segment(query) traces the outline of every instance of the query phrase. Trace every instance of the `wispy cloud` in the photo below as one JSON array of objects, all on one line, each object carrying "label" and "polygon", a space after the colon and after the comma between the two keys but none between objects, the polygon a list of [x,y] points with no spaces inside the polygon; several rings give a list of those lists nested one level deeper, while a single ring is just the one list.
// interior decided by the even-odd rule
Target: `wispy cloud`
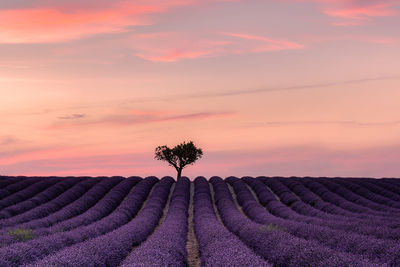
[{"label": "wispy cloud", "polygon": [[107,115],[96,119],[84,120],[77,120],[66,122],[57,122],[51,125],[48,129],[56,129],[74,127],[84,126],[103,125],[131,125],[149,123],[165,122],[187,120],[200,120],[204,119],[231,116],[235,114],[234,112],[206,112],[178,114],[170,112],[142,112],[134,111],[132,112],[123,114]]},{"label": "wispy cloud", "polygon": [[101,33],[125,31],[124,27],[131,25],[137,25],[146,24],[145,20],[140,18],[140,15],[160,11],[156,6],[120,5],[101,10],[80,10],[76,12],[67,11],[55,8],[40,8],[26,9],[0,10],[0,17],[2,21],[0,28],[0,43],[38,43],[57,42],[80,38],[89,35]]},{"label": "wispy cloud", "polygon": [[[138,57],[148,61],[159,62],[173,62],[184,59],[191,59],[202,58],[202,57],[223,55],[225,52],[229,43],[221,41],[204,38],[197,36],[192,36],[188,33],[179,33],[176,32],[172,33],[166,33],[160,34],[155,38],[139,40],[133,44],[133,49],[138,51],[134,54]],[[139,39],[134,36],[133,39]]]},{"label": "wispy cloud", "polygon": [[187,95],[187,97],[218,97],[229,96],[242,95],[253,94],[266,93],[280,91],[291,91],[311,89],[329,87],[341,85],[346,85],[363,83],[375,81],[391,80],[396,79],[400,79],[400,76],[382,76],[384,77],[379,77],[365,78],[350,80],[336,81],[319,83],[299,85],[289,86],[275,87],[267,88],[251,89],[230,91],[220,92],[209,92],[201,94],[197,94]]},{"label": "wispy cloud", "polygon": [[70,120],[83,118],[87,115],[83,114],[70,114],[72,115],[67,115],[56,117],[59,119],[66,120]]},{"label": "wispy cloud", "polygon": [[[252,89],[217,91],[211,91],[200,93],[167,95],[154,97],[128,98],[122,101],[99,103],[97,105],[87,106],[63,108],[62,110],[72,110],[80,108],[91,109],[101,107],[117,105],[128,106],[138,103],[146,103],[169,102],[178,99],[196,99],[203,98],[226,97],[244,95],[271,93],[281,91],[291,91],[317,89],[335,86],[365,83],[377,81],[396,80],[400,79],[400,75],[390,75],[378,77],[369,77],[338,81],[330,81],[318,83],[302,84],[298,85],[275,87],[268,87]],[[82,113],[60,116],[57,118],[66,122],[56,122],[49,128],[60,128],[69,126],[72,119],[75,122],[71,125],[86,125],[107,123],[112,124],[125,124],[146,123],[171,120],[179,120],[194,118],[200,119],[209,117],[228,116],[235,114],[231,112],[205,112],[184,114],[178,115],[168,111],[157,111],[131,110],[128,114],[110,115],[105,116],[96,119],[92,117],[90,120],[86,120],[87,115]],[[39,115],[59,112],[59,110],[44,109],[46,110],[35,112],[30,112],[10,114],[0,114],[1,115],[19,115],[23,116],[30,115]]]},{"label": "wispy cloud", "polygon": [[4,136],[0,137],[0,145],[4,146],[18,143],[18,139],[12,136],[8,135],[6,136]]},{"label": "wispy cloud", "polygon": [[0,18],[2,22],[0,26],[0,43],[47,43],[67,41],[101,33],[111,33],[127,31],[127,26],[147,25],[152,23],[148,15],[167,12],[170,8],[195,4],[199,1],[188,0],[158,1],[160,0],[147,1],[135,0],[133,1],[115,1],[105,2],[97,6],[85,1],[70,3],[62,1],[55,3],[50,6],[45,5],[25,8],[20,7],[12,9],[0,9]]},{"label": "wispy cloud", "polygon": [[339,17],[351,20],[361,21],[366,19],[369,17],[395,16],[399,14],[397,10],[392,9],[394,2],[390,3],[390,1],[386,2],[381,1],[381,2],[368,3],[368,1],[354,1],[347,6],[342,7],[330,8],[323,9],[324,14],[334,17]]},{"label": "wispy cloud", "polygon": [[250,123],[243,127],[265,127],[284,126],[307,125],[340,125],[344,126],[365,127],[373,127],[394,126],[400,126],[400,120],[396,121],[392,121],[370,122],[365,122],[349,120],[348,121],[344,120],[311,120],[309,121],[269,121]]},{"label": "wispy cloud", "polygon": [[160,33],[139,34],[135,34],[130,37],[132,41],[132,48],[137,51],[135,55],[145,60],[157,62],[174,62],[183,59],[192,59],[206,57],[213,57],[237,54],[241,54],[267,52],[286,50],[300,49],[305,46],[295,42],[257,35],[252,35],[244,33],[222,32],[206,32],[193,34],[188,32],[158,32]]},{"label": "wispy cloud", "polygon": [[[396,80],[400,79],[400,75],[387,75],[389,76],[373,77],[369,77],[338,81],[331,81],[316,83],[304,84],[288,86],[274,87],[268,87],[252,89],[217,91],[210,91],[201,93],[183,94],[179,94],[150,97],[146,97],[126,99],[122,101],[99,104],[91,106],[79,107],[71,107],[67,110],[71,110],[79,108],[84,108],[88,109],[113,105],[124,106],[129,106],[138,103],[152,103],[163,102],[167,103],[173,100],[180,99],[192,99],[235,96],[242,95],[260,94],[271,93],[281,91],[294,91],[301,90],[318,89],[335,86],[344,85],[348,85],[365,83],[379,81]],[[162,111],[154,111],[132,110],[130,114],[106,116],[100,119],[85,122],[81,121],[82,124],[89,123],[98,123],[110,121],[111,122],[115,118],[122,123],[125,122],[139,123],[138,118],[135,119],[134,115],[138,115],[142,117],[150,118],[150,122],[161,117],[164,119],[176,116],[172,112]],[[6,115],[19,115],[46,114],[52,112],[59,112],[56,110],[46,110],[36,113],[29,112],[18,114],[3,114]],[[229,112],[215,113],[209,113],[194,113],[197,114],[203,114],[200,116],[212,116],[211,114],[229,115]]]},{"label": "wispy cloud", "polygon": [[242,39],[249,40],[260,41],[264,43],[263,45],[254,48],[253,51],[255,52],[274,51],[287,50],[304,48],[304,46],[298,43],[285,40],[275,39],[257,35],[246,34],[242,33],[225,32],[221,32],[221,34]]},{"label": "wispy cloud", "polygon": [[371,18],[378,17],[396,16],[400,15],[399,9],[395,8],[399,6],[399,2],[395,0],[376,1],[374,0],[368,1],[370,0],[294,0],[296,1],[315,2],[318,6],[321,12],[326,15],[333,18],[332,25],[337,26],[355,26],[362,25],[366,24],[370,22]]},{"label": "wispy cloud", "polygon": [[314,83],[297,85],[277,87],[269,87],[253,89],[234,90],[218,91],[210,91],[201,93],[168,95],[156,97],[152,97],[136,99],[127,99],[119,104],[127,105],[138,102],[142,103],[149,102],[167,102],[172,100],[181,99],[192,99],[205,98],[222,97],[226,97],[242,95],[258,94],[271,93],[281,91],[292,91],[314,89],[324,88],[329,87],[343,85],[347,85],[365,83],[377,81],[396,80],[400,79],[400,75],[393,75],[391,76],[386,76],[355,79],[338,81],[330,81],[318,83]]},{"label": "wispy cloud", "polygon": [[140,53],[136,54],[137,56],[141,58],[149,61],[160,62],[174,62],[180,59],[192,59],[202,57],[211,54],[211,52],[207,51],[186,51],[183,49],[179,49],[169,52],[168,52],[164,55],[153,56],[149,55],[140,54]]},{"label": "wispy cloud", "polygon": [[46,1],[24,6],[24,4],[12,6],[6,9],[0,9],[0,43],[50,43],[67,41],[81,38],[97,34],[117,33],[129,31],[129,27],[141,25],[149,25],[154,23],[154,18],[150,17],[155,14],[165,13],[174,8],[194,5],[207,4],[215,2],[238,2],[234,0],[168,0],[170,1],[157,0],[145,1],[141,0],[123,1],[125,0],[107,1],[93,1],[83,0],[81,1],[54,1],[47,5]]}]

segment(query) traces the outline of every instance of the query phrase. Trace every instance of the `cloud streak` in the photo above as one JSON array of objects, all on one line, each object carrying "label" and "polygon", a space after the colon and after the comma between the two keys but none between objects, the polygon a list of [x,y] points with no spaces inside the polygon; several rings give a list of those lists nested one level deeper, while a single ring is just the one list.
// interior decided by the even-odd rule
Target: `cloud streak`
[{"label": "cloud streak", "polygon": [[255,53],[302,49],[304,46],[295,42],[268,37],[243,33],[223,32],[210,32],[206,32],[193,34],[188,32],[163,32],[133,35],[129,38],[132,40],[132,48],[138,52],[134,54],[138,57],[148,61],[159,62],[173,62],[185,59],[194,59],[198,58],[224,56],[235,54],[240,54]]},{"label": "cloud streak", "polygon": [[72,122],[58,122],[51,125],[48,129],[58,129],[74,127],[90,126],[99,125],[113,125],[126,126],[140,124],[165,122],[202,120],[205,119],[232,116],[236,113],[232,112],[202,112],[196,113],[176,114],[172,114],[169,112],[153,112],[137,111],[133,111],[132,113],[126,114],[106,115],[97,119],[83,120],[75,120]]},{"label": "cloud streak", "polygon": [[371,18],[380,17],[398,16],[400,13],[397,8],[399,5],[398,1],[393,0],[381,1],[355,0],[303,0],[309,2],[315,2],[318,6],[321,12],[326,15],[334,19],[331,25],[338,26],[357,26],[366,24],[370,22]]},{"label": "cloud streak", "polygon": [[73,12],[69,12],[55,8],[42,8],[26,9],[4,10],[0,10],[0,17],[3,22],[0,27],[0,43],[46,43],[66,41],[81,38],[85,36],[102,33],[124,32],[127,25],[143,25],[147,22],[139,16],[147,13],[161,12],[157,7],[147,6],[133,6],[135,5],[125,6],[121,5],[116,7],[112,7],[108,9]]},{"label": "cloud streak", "polygon": [[83,114],[72,114],[70,115],[66,115],[57,117],[58,119],[67,120],[71,120],[83,118],[87,115]]},{"label": "cloud streak", "polygon": [[302,90],[317,89],[336,86],[356,84],[365,83],[377,81],[396,80],[400,79],[400,75],[393,75],[391,76],[386,76],[355,79],[338,81],[325,82],[308,84],[288,86],[276,87],[265,88],[251,89],[235,90],[227,91],[216,91],[200,93],[190,94],[183,94],[169,95],[156,97],[152,97],[136,99],[129,99],[119,104],[128,104],[140,102],[140,103],[153,102],[167,102],[172,100],[181,99],[194,99],[203,98],[226,97],[245,95],[258,94],[270,93],[282,91],[295,91]]},{"label": "cloud streak", "polygon": [[8,136],[4,136],[0,138],[0,144],[1,146],[5,146],[14,144],[18,143],[18,139],[15,138],[15,137],[7,135]]},{"label": "cloud streak", "polygon": [[105,33],[115,33],[128,31],[127,27],[152,24],[152,20],[148,17],[153,14],[165,13],[170,9],[176,7],[198,4],[198,1],[191,0],[155,1],[146,1],[136,0],[134,1],[114,1],[101,4],[97,6],[86,1],[70,4],[66,2],[55,3],[50,6],[44,5],[31,6],[26,8],[21,7],[17,8],[0,9],[0,18],[2,22],[0,26],[0,43],[50,43],[67,41],[77,39],[96,34]]},{"label": "cloud streak", "polygon": [[339,17],[351,19],[362,20],[368,17],[392,16],[396,16],[398,14],[397,11],[388,8],[392,5],[386,4],[376,4],[378,5],[373,5],[362,7],[347,8],[339,9],[325,9],[324,12],[326,15],[334,17]]},{"label": "cloud streak", "polygon": [[265,44],[253,49],[254,52],[275,51],[286,50],[299,49],[304,48],[304,45],[299,44],[299,43],[287,41],[286,40],[274,39],[262,36],[257,35],[253,35],[241,33],[225,32],[220,33],[227,36],[235,37],[241,39],[257,41],[261,41]]},{"label": "cloud streak", "polygon": [[201,94],[197,94],[187,95],[187,97],[217,97],[232,96],[254,94],[267,93],[281,91],[293,91],[310,89],[314,89],[328,87],[343,85],[349,85],[354,84],[365,83],[375,81],[382,81],[387,80],[400,79],[400,76],[383,76],[381,77],[377,77],[357,79],[351,80],[337,81],[321,83],[310,84],[290,86],[277,87],[265,88],[254,89],[244,90],[228,91],[222,92],[209,92]]},{"label": "cloud streak", "polygon": [[140,0],[124,1],[120,0],[114,1],[105,1],[97,3],[93,1],[84,0],[79,2],[57,1],[49,5],[45,2],[32,5],[18,5],[0,10],[0,43],[6,43],[10,44],[21,43],[51,43],[68,41],[78,39],[97,34],[119,33],[129,31],[128,27],[143,25],[149,25],[155,22],[151,15],[165,13],[174,8],[216,2],[236,2],[238,1],[220,0],[209,0],[205,1],[193,0],[171,0],[167,1],[157,0],[146,1]]},{"label": "cloud streak", "polygon": [[265,127],[284,126],[307,125],[340,125],[344,126],[365,127],[375,127],[396,126],[400,126],[400,120],[396,121],[369,122],[352,121],[338,120],[337,121],[333,120],[319,120],[317,121],[268,121],[249,124],[245,127]]}]

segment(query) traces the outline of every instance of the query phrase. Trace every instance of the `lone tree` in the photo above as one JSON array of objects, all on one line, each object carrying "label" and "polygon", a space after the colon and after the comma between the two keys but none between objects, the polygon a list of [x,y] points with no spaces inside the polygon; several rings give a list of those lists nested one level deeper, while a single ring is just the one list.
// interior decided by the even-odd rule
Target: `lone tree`
[{"label": "lone tree", "polygon": [[182,170],[185,166],[193,164],[197,159],[201,158],[203,154],[202,149],[198,148],[194,145],[192,141],[188,142],[189,143],[184,142],[176,146],[172,149],[166,146],[158,146],[155,150],[155,159],[160,160],[166,161],[177,170],[177,179],[178,181],[181,177]]}]

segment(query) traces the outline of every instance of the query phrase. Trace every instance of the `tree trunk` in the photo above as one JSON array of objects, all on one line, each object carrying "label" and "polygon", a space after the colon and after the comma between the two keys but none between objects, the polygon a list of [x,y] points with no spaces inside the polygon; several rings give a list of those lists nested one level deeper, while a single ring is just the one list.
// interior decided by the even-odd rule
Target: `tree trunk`
[{"label": "tree trunk", "polygon": [[177,180],[179,180],[181,178],[182,168],[178,168],[177,171]]}]

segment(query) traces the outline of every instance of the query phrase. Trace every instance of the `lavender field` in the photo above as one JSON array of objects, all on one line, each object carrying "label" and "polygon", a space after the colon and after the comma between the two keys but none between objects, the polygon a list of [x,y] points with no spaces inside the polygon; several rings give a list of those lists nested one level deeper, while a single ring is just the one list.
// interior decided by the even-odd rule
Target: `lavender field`
[{"label": "lavender field", "polygon": [[379,179],[363,178],[335,178],[229,177],[225,179],[214,176],[208,180],[199,176],[191,182],[186,176],[177,182],[171,177],[128,177],[14,177],[0,176],[0,266],[261,266],[400,266],[400,179],[388,178]]}]

